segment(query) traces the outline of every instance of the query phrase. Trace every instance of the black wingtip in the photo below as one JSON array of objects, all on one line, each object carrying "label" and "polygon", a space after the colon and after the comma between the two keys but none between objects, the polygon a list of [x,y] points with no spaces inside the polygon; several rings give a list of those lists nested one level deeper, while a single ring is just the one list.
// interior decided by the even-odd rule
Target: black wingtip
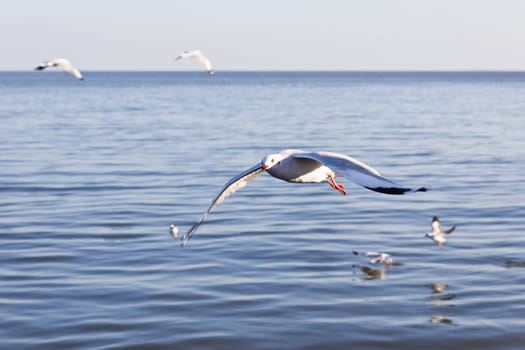
[{"label": "black wingtip", "polygon": [[455,224],[453,227],[446,231],[444,232],[448,233],[448,234],[453,232],[456,228]]},{"label": "black wingtip", "polygon": [[425,192],[429,190],[425,187],[421,187],[415,190],[408,188],[388,187],[377,187],[373,188],[364,186],[368,189],[376,192],[393,195],[402,195],[408,192]]},{"label": "black wingtip", "polygon": [[397,188],[393,187],[389,188],[383,187],[377,187],[373,188],[369,187],[365,187],[368,189],[377,192],[386,194],[397,195],[401,195],[407,192],[411,191],[411,189],[405,188]]}]

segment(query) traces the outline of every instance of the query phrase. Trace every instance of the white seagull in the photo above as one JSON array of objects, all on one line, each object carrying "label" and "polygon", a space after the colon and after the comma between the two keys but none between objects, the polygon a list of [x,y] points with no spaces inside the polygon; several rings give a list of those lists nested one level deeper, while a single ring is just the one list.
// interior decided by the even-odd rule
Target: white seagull
[{"label": "white seagull", "polygon": [[274,177],[288,182],[299,183],[317,183],[325,181],[342,194],[346,194],[344,187],[335,181],[335,177],[345,177],[351,181],[366,188],[380,193],[401,195],[410,192],[427,191],[424,187],[413,189],[404,187],[381,176],[378,171],[364,163],[343,154],[328,152],[309,152],[291,149],[279,153],[267,155],[260,163],[232,178],[215,198],[207,210],[182,238],[182,247],[189,240],[211,211],[227,197],[246,185],[248,181],[265,171]]},{"label": "white seagull", "polygon": [[172,224],[171,226],[170,224],[170,232],[171,234],[174,238],[177,237],[178,233],[178,228],[177,226]]},{"label": "white seagull", "polygon": [[370,262],[371,263],[373,264],[382,263],[386,265],[391,265],[393,264],[393,260],[390,254],[378,252],[362,252],[360,253],[356,251],[353,251],[353,254],[358,255],[369,257],[371,257]]},{"label": "white seagull", "polygon": [[432,232],[425,235],[427,237],[438,243],[439,249],[443,248],[443,243],[446,242],[446,236],[453,232],[455,230],[456,226],[454,226],[448,230],[444,231],[441,230],[441,225],[438,217],[434,216],[433,218],[431,228],[432,226]]},{"label": "white seagull", "polygon": [[194,50],[190,51],[185,51],[178,55],[174,60],[178,60],[184,58],[194,58],[198,59],[201,64],[205,67],[208,73],[208,74],[213,75],[214,73],[212,66],[209,59],[205,56],[204,56],[200,50]]},{"label": "white seagull", "polygon": [[64,58],[58,58],[53,60],[44,62],[35,67],[35,70],[43,70],[50,67],[59,67],[63,69],[68,72],[75,77],[80,80],[84,80],[79,70],[72,65],[70,61]]}]

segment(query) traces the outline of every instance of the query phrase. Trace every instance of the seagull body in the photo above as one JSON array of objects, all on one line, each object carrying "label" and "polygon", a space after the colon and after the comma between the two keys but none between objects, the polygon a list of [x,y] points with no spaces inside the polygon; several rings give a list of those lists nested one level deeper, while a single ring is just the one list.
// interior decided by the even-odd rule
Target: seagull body
[{"label": "seagull body", "polygon": [[401,195],[410,192],[427,191],[424,187],[413,189],[404,187],[381,176],[377,170],[357,160],[343,154],[328,152],[309,152],[298,150],[285,150],[279,153],[267,155],[260,163],[232,178],[224,187],[198,221],[182,238],[182,247],[189,240],[211,211],[227,197],[246,185],[248,181],[265,171],[274,177],[288,182],[299,183],[317,183],[325,181],[345,196],[346,192],[343,186],[335,181],[335,177],[345,177],[351,181],[366,188],[380,193]]},{"label": "seagull body", "polygon": [[446,236],[453,232],[455,230],[456,226],[454,226],[448,230],[444,231],[442,231],[440,222],[438,217],[434,216],[433,218],[431,228],[432,226],[432,232],[426,234],[426,237],[428,237],[434,241],[438,243],[439,248],[442,249],[443,247],[443,243],[446,242]]},{"label": "seagull body", "polygon": [[177,226],[172,224],[171,226],[170,224],[170,232],[173,237],[176,238],[178,234],[178,228]]},{"label": "seagull body", "polygon": [[63,69],[75,77],[80,80],[84,80],[83,79],[82,75],[79,70],[72,65],[70,61],[64,58],[58,58],[51,61],[47,61],[42,63],[36,67],[35,66],[35,70],[43,70],[50,67],[59,67]]},{"label": "seagull body", "polygon": [[360,253],[356,251],[353,251],[354,254],[369,257],[371,257],[370,262],[371,263],[373,264],[382,263],[386,265],[391,265],[393,264],[393,260],[390,254],[378,252],[362,252]]},{"label": "seagull body", "polygon": [[185,51],[178,55],[174,60],[178,60],[184,58],[194,58],[198,60],[205,68],[207,70],[208,74],[213,75],[214,73],[210,60],[205,56],[204,56],[200,50],[194,50],[190,51]]}]

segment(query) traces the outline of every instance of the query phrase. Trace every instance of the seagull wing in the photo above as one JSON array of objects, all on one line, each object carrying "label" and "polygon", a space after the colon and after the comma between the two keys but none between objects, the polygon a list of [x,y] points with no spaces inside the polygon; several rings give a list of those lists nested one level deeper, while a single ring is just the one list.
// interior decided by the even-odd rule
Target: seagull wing
[{"label": "seagull wing", "polygon": [[382,257],[380,256],[370,259],[370,262],[373,264],[377,264],[377,263],[382,261]]},{"label": "seagull wing", "polygon": [[80,72],[77,68],[72,65],[68,65],[70,66],[64,69],[76,78],[80,80],[83,80],[82,74]]},{"label": "seagull wing", "polygon": [[77,68],[67,59],[63,58],[59,58],[57,59],[56,59],[51,62],[54,66],[58,66],[60,67],[72,75],[76,78],[80,80],[84,80],[81,74]]},{"label": "seagull wing", "polygon": [[375,256],[379,256],[382,254],[378,252],[364,252],[362,253],[361,254],[361,255],[369,257]]},{"label": "seagull wing", "polygon": [[423,187],[415,189],[407,188],[400,185],[393,181],[384,178],[377,170],[366,164],[360,161],[343,154],[328,152],[312,152],[310,153],[300,153],[291,155],[295,158],[303,158],[312,159],[322,164],[331,169],[338,174],[361,186],[374,191],[387,194],[394,194],[399,195],[407,192],[428,191]]},{"label": "seagull wing", "polygon": [[181,53],[175,58],[175,60],[179,60],[183,58],[188,58],[189,52],[187,51],[185,51]]},{"label": "seagull wing", "polygon": [[50,63],[51,62],[44,62],[38,65],[38,66],[33,69],[37,70],[43,70],[51,66]]},{"label": "seagull wing", "polygon": [[39,65],[34,69],[37,70],[42,70],[49,67],[59,67],[63,69],[72,75],[76,78],[80,80],[84,80],[83,79],[82,75],[79,70],[70,63],[70,61],[64,58],[58,58],[51,61],[44,62]]},{"label": "seagull wing", "polygon": [[450,234],[455,230],[456,226],[454,226],[448,230],[442,232],[445,234]]},{"label": "seagull wing", "polygon": [[243,187],[251,180],[264,171],[260,164],[258,164],[236,176],[229,180],[228,182],[221,191],[212,202],[209,207],[206,211],[197,222],[190,229],[182,238],[181,246],[184,246],[187,242],[193,235],[204,221],[210,212],[219,204],[225,199],[232,194]]},{"label": "seagull wing", "polygon": [[200,63],[205,67],[208,72],[208,73],[213,74],[213,71],[211,63],[207,57],[201,54],[197,56],[196,56]]}]

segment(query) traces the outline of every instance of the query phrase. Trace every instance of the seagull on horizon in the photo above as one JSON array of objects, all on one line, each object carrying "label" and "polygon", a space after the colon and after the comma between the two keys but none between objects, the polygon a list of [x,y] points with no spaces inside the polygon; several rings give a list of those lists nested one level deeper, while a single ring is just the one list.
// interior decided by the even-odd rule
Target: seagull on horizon
[{"label": "seagull on horizon", "polygon": [[178,55],[175,59],[176,61],[181,59],[184,58],[195,58],[204,66],[208,73],[208,74],[213,75],[214,73],[210,60],[205,56],[204,56],[200,50],[192,50],[190,51],[185,51]]},{"label": "seagull on horizon", "polygon": [[47,68],[54,67],[58,67],[63,69],[72,75],[76,78],[80,80],[84,80],[82,75],[78,69],[74,67],[68,59],[62,58],[57,58],[55,59],[50,61],[46,61],[40,64],[36,67],[35,66],[35,70],[43,70]]},{"label": "seagull on horizon", "polygon": [[440,222],[438,217],[434,216],[433,218],[431,228],[432,226],[432,232],[425,235],[427,237],[438,243],[439,248],[442,249],[443,247],[443,243],[446,242],[446,236],[453,232],[455,230],[456,226],[454,226],[446,231],[442,231]]},{"label": "seagull on horizon", "polygon": [[360,161],[343,154],[331,152],[308,152],[300,150],[289,149],[281,152],[265,156],[260,163],[230,179],[221,191],[212,202],[206,211],[182,238],[182,247],[186,244],[211,211],[227,197],[246,185],[246,183],[265,171],[275,178],[294,183],[315,183],[326,182],[344,196],[347,192],[343,186],[335,181],[335,177],[343,177],[370,190],[386,194],[401,195],[407,193],[428,191],[424,186],[414,189],[405,187],[385,178],[375,169]]}]

